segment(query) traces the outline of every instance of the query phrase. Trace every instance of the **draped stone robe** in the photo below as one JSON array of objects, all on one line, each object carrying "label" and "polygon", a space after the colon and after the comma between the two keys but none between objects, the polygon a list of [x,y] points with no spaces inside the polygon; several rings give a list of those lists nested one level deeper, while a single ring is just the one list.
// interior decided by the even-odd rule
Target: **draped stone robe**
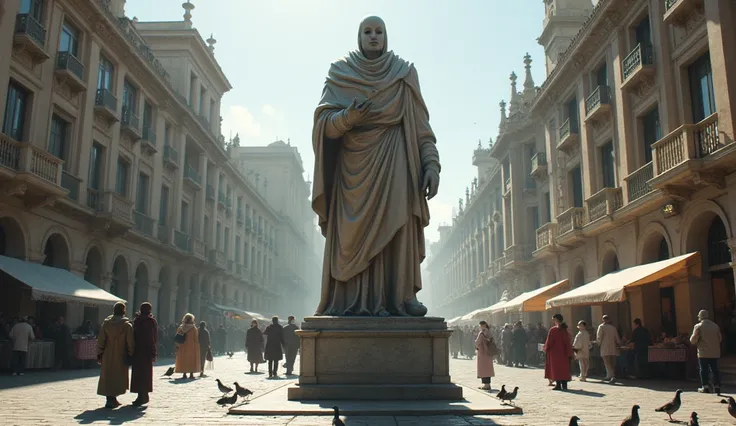
[{"label": "draped stone robe", "polygon": [[[406,315],[404,303],[413,299],[421,287],[420,264],[425,256],[424,228],[430,223],[427,202],[421,191],[423,172],[431,168],[438,173],[440,169],[435,138],[430,126],[428,112],[421,95],[416,68],[390,51],[371,61],[356,51],[332,64],[324,88],[322,98],[314,114],[313,145],[315,156],[315,171],[312,208],[319,215],[319,224],[326,239],[322,283],[321,299],[315,315]],[[366,120],[337,139],[327,138],[329,126],[339,126],[339,113],[353,102],[354,97],[360,102],[370,98],[373,106]]]}]

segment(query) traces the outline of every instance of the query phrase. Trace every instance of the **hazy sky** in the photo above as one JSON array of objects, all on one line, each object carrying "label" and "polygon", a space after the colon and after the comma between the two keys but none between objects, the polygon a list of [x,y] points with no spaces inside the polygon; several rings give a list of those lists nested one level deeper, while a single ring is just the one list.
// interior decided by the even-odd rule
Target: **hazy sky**
[{"label": "hazy sky", "polygon": [[[452,210],[475,175],[470,158],[480,138],[486,147],[490,136],[496,139],[500,114],[499,101],[510,97],[509,73],[516,71],[520,90],[524,79],[523,57],[527,51],[533,58],[532,71],[536,85],[541,85],[545,75],[543,49],[535,42],[542,29],[544,6],[541,0],[372,0],[191,0],[195,7],[192,22],[206,40],[212,32],[217,40],[215,55],[234,88],[222,99],[223,131],[226,138],[238,131],[243,145],[265,145],[277,139],[289,140],[300,149],[307,173],[312,176],[314,160],[311,142],[312,119],[330,62],[356,47],[358,24],[366,15],[379,15],[385,20],[390,49],[416,65],[424,98],[429,108],[431,125],[437,137],[442,170],[439,194],[430,204],[432,222],[426,237],[436,241],[438,224],[451,221]],[[141,21],[175,21],[183,19],[182,0],[127,0],[127,17],[137,16]]]}]

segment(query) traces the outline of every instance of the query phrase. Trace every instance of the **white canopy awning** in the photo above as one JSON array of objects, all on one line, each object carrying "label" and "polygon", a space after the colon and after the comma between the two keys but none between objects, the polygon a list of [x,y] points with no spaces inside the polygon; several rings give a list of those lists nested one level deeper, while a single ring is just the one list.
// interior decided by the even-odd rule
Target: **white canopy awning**
[{"label": "white canopy awning", "polygon": [[458,322],[462,317],[460,316],[458,316],[446,321],[447,325],[452,325]]},{"label": "white canopy awning", "polygon": [[25,285],[31,288],[31,297],[35,300],[66,303],[76,303],[94,306],[107,305],[111,306],[116,303],[124,300],[100,288],[78,276],[66,270],[42,265],[0,255],[0,270]]},{"label": "white canopy awning", "polygon": [[525,292],[509,301],[504,304],[502,308],[506,313],[511,312],[542,312],[546,310],[546,301],[551,298],[559,294],[569,281],[565,279],[532,291]]},{"label": "white canopy awning", "polygon": [[224,313],[228,313],[236,315],[244,319],[252,319],[253,317],[245,310],[233,307],[212,303],[212,306],[216,309]]},{"label": "white canopy awning", "polygon": [[674,276],[683,277],[688,274],[701,276],[700,254],[696,252],[665,260],[637,266],[611,273],[589,283],[550,299],[546,303],[547,308],[566,306],[581,306],[624,301],[626,297],[625,289],[671,278]]}]

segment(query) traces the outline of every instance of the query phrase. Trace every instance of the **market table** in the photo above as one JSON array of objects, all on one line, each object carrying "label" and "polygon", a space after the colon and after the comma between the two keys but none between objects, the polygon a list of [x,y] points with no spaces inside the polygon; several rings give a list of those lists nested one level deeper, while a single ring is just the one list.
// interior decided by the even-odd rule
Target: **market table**
[{"label": "market table", "polygon": [[73,341],[74,343],[74,354],[76,359],[81,361],[90,360],[97,360],[97,339],[78,339]]},{"label": "market table", "polygon": [[[45,369],[53,367],[54,363],[54,356],[55,346],[53,341],[34,341],[29,344],[26,360],[26,369]],[[11,369],[12,342],[7,341],[2,344],[0,356],[0,368],[5,369]]]}]

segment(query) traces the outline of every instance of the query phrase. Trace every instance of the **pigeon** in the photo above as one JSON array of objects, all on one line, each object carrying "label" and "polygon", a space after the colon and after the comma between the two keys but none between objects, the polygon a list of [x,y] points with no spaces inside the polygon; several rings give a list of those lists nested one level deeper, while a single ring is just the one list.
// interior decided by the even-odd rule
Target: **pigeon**
[{"label": "pigeon", "polygon": [[234,354],[234,352],[226,352],[226,353],[228,356],[228,358],[232,358]]},{"label": "pigeon", "polygon": [[689,426],[699,426],[698,417],[697,413],[692,411],[688,425]]},{"label": "pigeon", "polygon": [[241,397],[246,398],[247,401],[248,397],[254,393],[248,389],[242,387],[236,382],[234,382],[235,390],[237,394]]},{"label": "pigeon", "polygon": [[235,404],[237,401],[238,396],[235,392],[232,396],[224,396],[219,399],[218,398],[217,404],[222,406]]},{"label": "pigeon", "polygon": [[233,389],[224,385],[219,379],[216,379],[217,385],[218,385],[218,389],[223,393],[223,396],[233,391]]},{"label": "pigeon", "polygon": [[339,413],[339,409],[337,406],[333,406],[334,414],[333,420],[332,422],[332,426],[345,426],[345,424],[340,418]]},{"label": "pigeon", "polygon": [[681,389],[677,389],[674,399],[659,408],[655,409],[655,412],[664,412],[669,415],[669,420],[673,422],[672,415],[680,409],[681,405],[681,400],[680,395],[683,391]]},{"label": "pigeon", "polygon": [[631,415],[626,418],[621,424],[620,426],[639,426],[640,420],[639,416],[638,411],[641,407],[638,405],[633,405],[631,411]]},{"label": "pigeon", "polygon": [[163,376],[165,376],[169,377],[173,375],[175,371],[175,368],[173,367],[169,367],[166,372],[165,372]]},{"label": "pigeon", "polygon": [[505,390],[505,385],[502,385],[501,389],[500,390],[497,394],[496,397],[500,400],[504,400],[504,398],[507,393],[506,388]]},{"label": "pigeon", "polygon": [[728,411],[730,415],[734,418],[736,418],[736,402],[733,397],[728,396]]},{"label": "pigeon", "polygon": [[576,416],[572,416],[570,419],[569,425],[567,426],[578,426],[578,422],[580,419],[580,418]]},{"label": "pigeon", "polygon": [[519,387],[517,385],[512,392],[507,392],[503,399],[510,402],[514,400],[517,396]]}]

